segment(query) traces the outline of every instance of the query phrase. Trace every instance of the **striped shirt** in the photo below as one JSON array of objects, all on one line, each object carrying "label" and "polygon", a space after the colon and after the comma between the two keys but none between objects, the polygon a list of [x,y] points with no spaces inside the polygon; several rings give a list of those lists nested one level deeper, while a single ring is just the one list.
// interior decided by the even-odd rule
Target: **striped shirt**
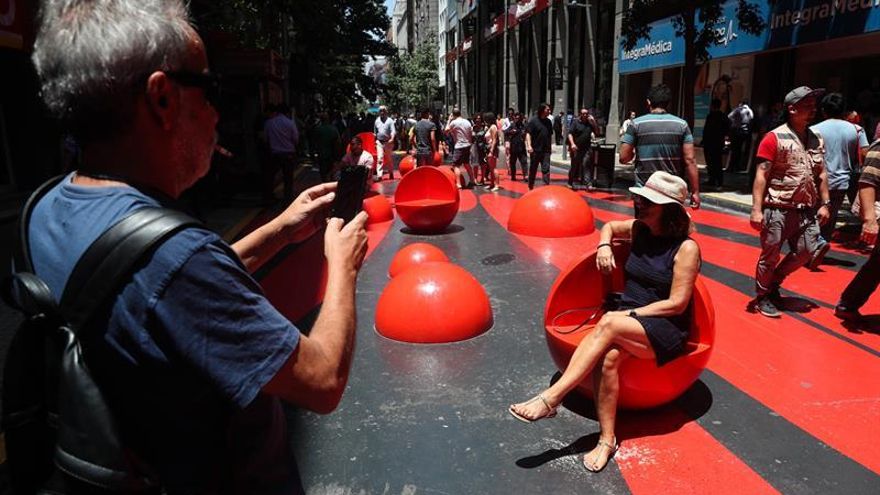
[{"label": "striped shirt", "polygon": [[863,169],[859,178],[859,183],[873,186],[876,188],[880,189],[880,140],[876,140],[868,149],[867,156],[866,156]]},{"label": "striped shirt", "polygon": [[664,171],[680,177],[687,181],[683,156],[682,145],[693,143],[693,136],[689,127],[685,121],[673,115],[666,113],[655,114],[651,113],[633,119],[623,136],[620,142],[634,146],[636,152],[635,171],[635,177],[636,185],[642,186],[655,171]]}]

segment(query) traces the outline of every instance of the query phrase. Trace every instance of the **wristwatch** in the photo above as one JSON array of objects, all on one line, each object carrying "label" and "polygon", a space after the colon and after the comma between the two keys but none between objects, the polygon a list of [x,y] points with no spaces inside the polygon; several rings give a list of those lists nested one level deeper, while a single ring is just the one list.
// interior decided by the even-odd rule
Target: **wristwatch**
[{"label": "wristwatch", "polygon": [[827,201],[822,201],[821,206],[824,206],[829,207],[831,205],[831,201],[829,200],[825,200]]},{"label": "wristwatch", "polygon": [[631,310],[628,312],[628,316],[636,318],[638,315],[635,310]]}]

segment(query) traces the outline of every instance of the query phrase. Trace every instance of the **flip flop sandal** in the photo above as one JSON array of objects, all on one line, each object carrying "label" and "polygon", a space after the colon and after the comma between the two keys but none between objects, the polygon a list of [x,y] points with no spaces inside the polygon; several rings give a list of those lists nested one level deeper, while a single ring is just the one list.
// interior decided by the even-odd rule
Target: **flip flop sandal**
[{"label": "flip flop sandal", "polygon": [[540,394],[525,402],[524,404],[529,404],[539,399],[547,409],[548,412],[536,418],[526,418],[513,410],[514,405],[510,405],[508,411],[515,418],[526,423],[531,423],[543,419],[549,419],[555,417],[557,414],[557,408],[551,407],[544,397]]},{"label": "flip flop sandal", "polygon": [[584,458],[582,464],[586,470],[592,473],[597,473],[603,470],[614,456],[619,448],[619,442],[618,444],[615,437],[613,445],[609,444],[606,442],[600,440],[596,446],[600,446],[605,447],[609,449],[609,454],[604,465],[597,469],[595,469],[591,466],[586,463],[586,458]]}]

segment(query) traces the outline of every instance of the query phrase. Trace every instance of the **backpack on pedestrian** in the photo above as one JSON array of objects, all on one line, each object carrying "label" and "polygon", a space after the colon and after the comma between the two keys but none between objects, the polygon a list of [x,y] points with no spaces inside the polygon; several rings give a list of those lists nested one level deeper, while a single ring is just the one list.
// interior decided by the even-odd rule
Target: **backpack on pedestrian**
[{"label": "backpack on pedestrian", "polygon": [[13,492],[17,494],[62,494],[163,493],[152,472],[121,440],[114,415],[88,365],[101,357],[91,352],[89,343],[101,338],[107,322],[98,316],[107,313],[120,289],[158,246],[179,231],[200,223],[183,213],[163,208],[145,208],[135,211],[112,226],[90,245],[72,271],[59,302],[46,283],[34,273],[29,246],[28,226],[33,209],[39,199],[63,178],[57,177],[39,187],[26,203],[16,228],[15,271],[3,284],[2,296],[6,303],[20,312],[24,319],[12,338],[4,368],[2,426],[5,435],[8,471]]}]

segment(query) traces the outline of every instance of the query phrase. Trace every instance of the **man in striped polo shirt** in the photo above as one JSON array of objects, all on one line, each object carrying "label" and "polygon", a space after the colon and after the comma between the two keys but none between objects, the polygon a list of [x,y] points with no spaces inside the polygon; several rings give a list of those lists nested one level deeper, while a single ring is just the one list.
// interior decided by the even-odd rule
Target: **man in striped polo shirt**
[{"label": "man in striped polo shirt", "polygon": [[865,161],[865,166],[859,179],[859,196],[861,203],[860,215],[863,223],[861,234],[861,240],[869,245],[874,243],[874,247],[868,259],[854,278],[843,292],[835,310],[835,316],[848,321],[857,321],[862,319],[859,309],[864,305],[880,283],[880,245],[877,241],[878,225],[876,202],[880,197],[877,192],[880,187],[880,138],[869,147]]},{"label": "man in striped polo shirt", "polygon": [[647,97],[647,102],[651,113],[634,118],[621,139],[620,158],[621,163],[630,163],[635,157],[635,168],[634,172],[636,186],[642,187],[649,177],[656,171],[664,171],[680,177],[689,183],[691,204],[693,208],[699,208],[700,203],[699,190],[699,177],[694,154],[693,136],[687,122],[667,112],[672,96],[670,88],[664,84],[652,87]]}]

